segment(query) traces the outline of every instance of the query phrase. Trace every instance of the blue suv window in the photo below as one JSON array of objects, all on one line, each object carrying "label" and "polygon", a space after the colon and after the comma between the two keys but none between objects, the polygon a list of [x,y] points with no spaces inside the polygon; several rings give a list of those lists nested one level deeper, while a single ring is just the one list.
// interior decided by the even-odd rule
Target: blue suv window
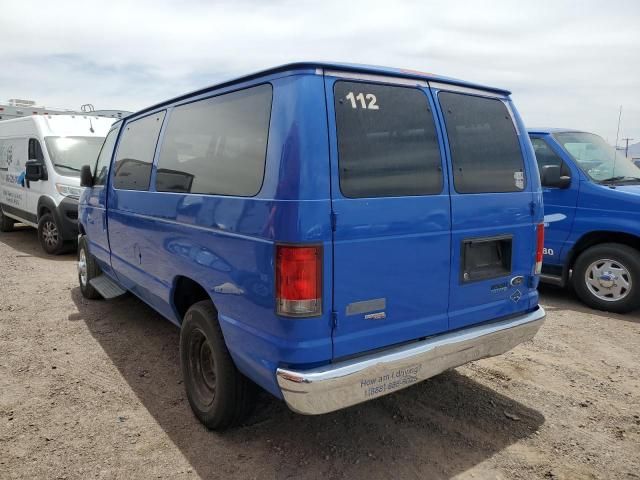
[{"label": "blue suv window", "polygon": [[150,181],[151,168],[159,134],[165,114],[164,111],[127,123],[118,146],[116,160],[114,165],[115,175],[113,184],[116,189],[139,190],[148,190]]},{"label": "blue suv window", "polygon": [[426,95],[419,89],[359,82],[340,81],[335,84],[334,93],[338,141],[340,184],[343,195],[351,198],[426,195],[440,193],[442,189],[442,175],[441,160],[434,121]]},{"label": "blue suv window", "polygon": [[525,184],[524,163],[516,130],[506,105],[498,99],[448,92],[440,92],[438,98],[444,114],[451,154],[455,190],[459,193],[515,192],[524,190]]},{"label": "blue suv window", "polygon": [[177,107],[170,114],[159,157],[156,185],[157,191],[244,196],[253,196],[258,193],[263,182],[272,98],[272,88],[269,83]]}]

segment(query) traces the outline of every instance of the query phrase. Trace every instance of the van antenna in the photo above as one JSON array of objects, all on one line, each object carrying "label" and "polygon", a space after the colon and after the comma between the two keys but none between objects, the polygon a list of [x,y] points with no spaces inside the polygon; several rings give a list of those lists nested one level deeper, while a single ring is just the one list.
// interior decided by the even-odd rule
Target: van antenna
[{"label": "van antenna", "polygon": [[91,133],[95,133],[95,131],[93,127],[91,118],[89,118],[90,127],[90,131]]},{"label": "van antenna", "polygon": [[619,138],[620,125],[621,121],[622,106],[621,104],[619,111],[619,115],[617,129],[616,138],[614,146],[614,159],[612,177],[615,177],[615,172],[617,156],[617,149]]}]

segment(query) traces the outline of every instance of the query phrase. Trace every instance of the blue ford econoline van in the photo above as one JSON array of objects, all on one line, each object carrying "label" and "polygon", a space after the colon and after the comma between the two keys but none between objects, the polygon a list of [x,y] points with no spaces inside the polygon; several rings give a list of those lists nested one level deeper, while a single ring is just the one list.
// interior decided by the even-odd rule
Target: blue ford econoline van
[{"label": "blue ford econoline van", "polygon": [[238,422],[249,409],[255,384],[284,399],[292,410],[306,414],[322,414],[378,397],[473,360],[502,353],[533,337],[545,319],[536,290],[542,257],[543,219],[541,190],[534,154],[522,123],[506,91],[411,71],[375,67],[302,63],[278,67],[184,95],[140,111],[113,126],[94,167],[84,166],[81,181],[86,188],[80,201],[79,279],[82,292],[87,298],[112,297],[129,290],[181,328],[181,361],[188,398],[197,417],[210,428],[223,428]]},{"label": "blue ford econoline van", "polygon": [[593,308],[622,313],[640,308],[640,169],[633,162],[593,133],[564,129],[536,128],[529,131],[540,171],[544,198],[547,233],[545,242],[542,281],[561,286],[570,284],[582,301]]}]

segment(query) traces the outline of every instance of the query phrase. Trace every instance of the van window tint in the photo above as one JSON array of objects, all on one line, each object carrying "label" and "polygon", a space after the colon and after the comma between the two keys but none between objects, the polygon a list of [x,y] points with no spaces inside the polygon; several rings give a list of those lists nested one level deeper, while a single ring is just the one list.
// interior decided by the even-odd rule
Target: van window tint
[{"label": "van window tint", "polygon": [[501,100],[458,93],[441,92],[438,96],[444,115],[452,158],[453,173],[455,190],[460,193],[509,192],[522,191],[525,186],[524,163],[515,126],[505,104]]},{"label": "van window tint", "polygon": [[94,174],[94,186],[105,185],[108,172],[118,130],[116,129],[110,131],[107,136],[99,153]]},{"label": "van window tint", "polygon": [[255,87],[219,96],[177,107],[171,112],[163,139],[158,165],[156,187],[157,191],[244,196],[255,196],[259,191],[263,181],[272,97],[272,88],[269,83]]},{"label": "van window tint", "polygon": [[334,90],[339,158],[340,185],[343,195],[350,198],[422,195],[441,193],[442,187],[441,160],[433,117],[425,94],[419,89],[366,83],[340,81],[335,84]]},{"label": "van window tint", "polygon": [[148,190],[152,163],[160,129],[165,115],[163,111],[126,124],[119,143],[116,159],[114,166],[115,170],[114,187],[119,189],[138,190]]}]

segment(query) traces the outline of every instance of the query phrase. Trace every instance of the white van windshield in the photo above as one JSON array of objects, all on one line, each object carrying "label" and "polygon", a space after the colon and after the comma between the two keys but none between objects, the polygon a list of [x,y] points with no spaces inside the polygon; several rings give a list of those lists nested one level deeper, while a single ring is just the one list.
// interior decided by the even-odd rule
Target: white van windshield
[{"label": "white van windshield", "polygon": [[50,158],[57,173],[61,175],[70,176],[79,176],[82,165],[94,165],[101,147],[104,141],[104,137],[90,137],[68,136],[65,137],[45,137],[45,142]]},{"label": "white van windshield", "polygon": [[597,182],[603,183],[618,182],[631,182],[636,183],[640,181],[640,169],[622,152],[616,150],[597,135],[584,132],[555,133],[554,136],[587,175]]}]

